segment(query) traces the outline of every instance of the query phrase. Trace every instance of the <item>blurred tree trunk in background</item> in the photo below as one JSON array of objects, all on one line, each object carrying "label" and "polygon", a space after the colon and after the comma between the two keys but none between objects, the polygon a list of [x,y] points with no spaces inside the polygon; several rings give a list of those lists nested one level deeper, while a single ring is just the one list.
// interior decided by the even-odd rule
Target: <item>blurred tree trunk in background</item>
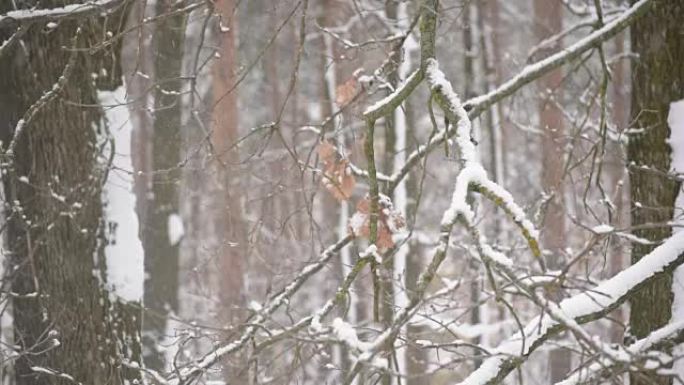
[{"label": "blurred tree trunk in background", "polygon": [[[630,169],[631,215],[631,226],[637,226],[649,223],[666,223],[671,221],[676,197],[680,186],[667,176],[670,169],[671,149],[668,142],[670,131],[667,122],[670,103],[684,98],[684,2],[668,0],[656,0],[651,7],[650,13],[636,21],[631,30],[632,50],[640,57],[632,64],[632,95],[631,116],[636,128],[644,130],[643,134],[631,135],[628,146],[628,164],[635,164]],[[642,339],[652,331],[663,326],[670,320],[672,300],[672,275],[666,275],[643,288],[631,298],[630,327],[631,335]],[[655,242],[651,246],[633,242],[632,253],[632,263],[637,262],[662,240],[670,237],[671,229],[668,225],[634,230],[633,235]],[[631,385],[650,384],[670,384],[671,378],[635,373],[630,376]]]},{"label": "blurred tree trunk in background", "polygon": [[[145,254],[145,271],[146,275],[144,300],[145,308],[143,327],[144,358],[146,366],[156,370],[164,369],[164,358],[159,345],[167,333],[167,317],[170,312],[177,313],[178,309],[179,246],[182,221],[179,212],[179,198],[178,194],[181,171],[179,167],[181,139],[181,109],[180,92],[182,88],[181,72],[186,13],[180,13],[172,16],[164,17],[157,22],[153,40],[155,85],[154,100],[154,122],[150,146],[152,165],[151,186],[145,193],[146,205],[142,225],[142,237]],[[156,5],[156,15],[164,15],[177,9],[179,5],[170,0],[157,0]]]},{"label": "blurred tree trunk in background", "polygon": [[[236,75],[238,67],[236,43],[237,35],[237,3],[233,0],[219,0],[215,4],[218,17],[214,30],[217,37],[217,54],[212,65],[212,84],[213,102],[211,106],[211,142],[213,150],[211,165],[214,173],[211,177],[209,191],[213,214],[212,221],[217,243],[216,254],[219,278],[219,295],[220,305],[219,320],[228,330],[229,336],[239,331],[239,325],[244,315],[244,278],[249,248],[247,242],[247,224],[242,215],[243,195],[238,150],[235,145],[238,137],[238,121]],[[239,356],[224,364],[224,379],[229,383],[246,383],[248,370]]]},{"label": "blurred tree trunk in background", "polygon": [[[147,221],[148,196],[152,190],[152,140],[154,119],[153,115],[154,95],[148,91],[154,87],[154,50],[152,38],[154,31],[153,25],[143,24],[137,34],[131,34],[124,38],[124,45],[122,49],[122,68],[125,79],[128,106],[133,127],[131,141],[131,158],[133,167],[134,189],[136,200],[136,213],[138,217],[140,236],[141,240]],[[129,14],[128,27],[137,26],[144,17],[151,17],[156,11],[150,2],[134,2]]]},{"label": "blurred tree trunk in background", "polygon": [[[561,108],[562,98],[561,85],[563,78],[563,71],[559,68],[552,71],[537,81],[539,97],[539,128],[543,131],[542,142],[542,173],[541,182],[543,191],[551,196],[545,209],[544,221],[542,227],[542,245],[550,254],[547,258],[548,269],[557,270],[564,266],[563,254],[566,244],[566,232],[564,206],[564,190],[562,185],[564,156],[559,155],[564,153],[564,145],[563,114]],[[558,0],[534,0],[534,29],[536,38],[539,42],[562,31],[562,3]],[[550,380],[553,384],[563,379],[570,370],[570,353],[566,350],[561,348],[550,350],[549,357]],[[540,52],[544,57],[561,49],[560,39],[557,44]],[[558,301],[561,299],[559,291],[556,297],[551,299]]]},{"label": "blurred tree trunk in background", "polygon": [[[422,251],[419,242],[408,242],[404,244],[399,243],[397,248],[382,265],[387,272],[383,285],[383,323],[391,323],[396,308],[401,308],[407,306],[409,293],[415,290],[422,265]],[[393,114],[385,118],[386,130],[384,163],[387,175],[399,172],[406,161],[406,154],[418,145],[415,140],[413,108],[408,100],[394,110]],[[424,328],[409,323],[405,330],[407,341],[406,347],[392,352],[398,368],[406,376],[405,383],[409,385],[417,385],[426,383],[425,373],[427,369],[423,349],[413,342],[421,338]],[[419,187],[420,171],[410,173],[395,189],[391,198],[395,208],[405,216],[409,224],[415,223],[416,205]],[[395,88],[405,80],[416,65],[413,58],[419,46],[413,36],[409,36],[401,49],[390,58],[397,67],[390,80]],[[400,2],[393,0],[386,0],[385,11],[394,34],[407,32],[411,19],[409,6],[417,3],[412,1]],[[391,378],[383,377],[387,384]]]},{"label": "blurred tree trunk in background", "polygon": [[[624,162],[625,153],[622,142],[609,141],[609,160],[610,164],[609,173],[610,186],[613,188],[611,197],[615,206],[615,216],[613,220],[618,228],[629,228],[628,195],[629,181]],[[618,60],[613,67],[612,80],[613,94],[612,92],[613,102],[612,119],[617,132],[623,135],[629,124],[629,101],[628,97],[629,87],[628,75],[629,67],[629,60]],[[624,269],[628,252],[623,242],[617,237],[611,237],[610,276],[613,276]],[[611,325],[610,340],[614,343],[622,343],[625,329],[625,311],[621,307],[614,311],[615,322]],[[627,34],[623,33],[615,37],[615,55],[622,55],[625,50],[624,44]]]},{"label": "blurred tree trunk in background", "polygon": [[[122,360],[140,363],[140,304],[124,304],[105,288],[106,266],[104,251],[108,235],[115,234],[115,224],[107,224],[103,215],[102,191],[106,174],[100,147],[107,138],[101,108],[82,108],[98,104],[97,90],[113,90],[122,84],[118,60],[119,44],[114,44],[106,50],[91,54],[85,48],[99,45],[106,30],[117,34],[126,12],[122,9],[105,19],[60,22],[47,36],[42,25],[28,26],[22,45],[0,59],[0,140],[10,144],[15,126],[28,109],[64,75],[63,87],[55,98],[38,110],[19,136],[10,172],[3,175],[4,190],[9,202],[7,237],[11,247],[10,256],[12,292],[19,294],[13,297],[15,341],[24,350],[37,354],[23,354],[15,362],[16,384],[70,384],[75,381],[88,384],[120,383],[139,379],[139,372],[123,369]],[[43,1],[40,6],[55,7],[64,5],[65,1]],[[13,8],[5,1],[0,8],[3,13]],[[37,366],[58,375],[34,370]],[[0,41],[8,38],[4,31],[0,31]],[[74,381],[58,376],[62,373],[72,377]]]},{"label": "blurred tree trunk in background", "polygon": [[[504,30],[500,16],[499,0],[486,0],[482,6],[484,25],[482,31],[484,35],[488,40],[489,46],[486,52],[488,64],[487,81],[493,89],[502,83],[505,75],[503,70],[504,66],[501,46],[502,44],[502,30]],[[507,176],[507,128],[510,123],[507,115],[504,111],[504,103],[497,103],[493,108],[492,113],[495,117],[493,130],[498,130],[498,137],[491,135],[494,142],[494,153],[492,158],[495,168],[491,170],[495,172],[495,180],[503,186],[506,186]]]},{"label": "blurred tree trunk in background", "polygon": [[[321,118],[325,119],[335,115],[323,129],[328,134],[325,139],[335,144],[340,151],[347,151],[347,144],[345,134],[342,130],[343,120],[346,116],[340,112],[336,100],[337,87],[344,82],[340,80],[341,74],[337,63],[339,49],[334,38],[328,34],[322,33],[320,37],[320,99]],[[322,212],[327,213],[335,213],[335,215],[326,215],[322,218],[326,229],[338,239],[344,237],[348,233],[347,224],[350,215],[351,205],[350,201],[339,201],[323,189],[319,189],[317,193],[321,200]],[[367,303],[359,295],[364,289],[365,282],[361,279],[356,281],[349,293],[349,298],[344,310],[345,320],[351,323],[358,322],[366,316],[366,309]],[[344,4],[331,0],[321,0],[317,14],[318,23],[325,28],[335,28],[339,22],[346,15]],[[355,253],[352,249],[346,248],[340,251],[340,258],[335,261],[335,279],[340,283],[349,272],[354,262],[352,257]],[[332,347],[334,360],[343,373],[347,373],[352,363],[350,359],[348,346],[344,345]],[[337,135],[332,135],[336,130],[340,130]],[[325,238],[331,240],[336,238]]]},{"label": "blurred tree trunk in background", "polygon": [[[484,44],[480,41],[482,30],[479,21],[481,17],[481,3],[474,4],[468,1],[464,6],[462,23],[463,27],[464,62],[463,69],[464,92],[463,99],[467,100],[473,97],[478,93],[482,94],[486,93],[486,85],[477,80],[484,80],[486,75],[486,65],[476,66],[476,58],[479,53],[481,63],[486,63]],[[479,303],[482,290],[479,279],[479,263],[472,259],[467,267],[472,275],[469,279],[469,302],[474,303]],[[473,121],[473,129],[476,140],[481,140],[483,136],[483,131],[491,129],[491,110],[484,112],[485,118]],[[479,325],[482,321],[482,312],[479,306],[474,306],[470,312],[469,321],[471,325]],[[472,361],[474,370],[481,365],[481,360],[477,358]],[[472,343],[479,345],[481,341],[480,335],[472,338]],[[472,195],[468,198],[474,201],[478,199],[476,195]]]},{"label": "blurred tree trunk in background", "polygon": [[[506,37],[510,37],[507,30],[508,26],[501,17],[501,8],[498,0],[483,0],[485,26],[483,30],[485,37],[489,37],[490,49],[489,55],[491,73],[488,74],[488,80],[492,86],[498,86],[504,82],[504,77],[508,75],[505,70],[506,53],[502,51],[502,46],[506,44]],[[491,113],[498,118],[492,130],[492,134],[498,128],[499,137],[492,136],[494,150],[498,153],[493,153],[492,160],[496,165],[494,177],[497,182],[503,186],[510,189],[514,183],[508,181],[510,167],[509,162],[513,160],[507,151],[508,147],[515,148],[510,142],[513,135],[509,133],[510,129],[512,112],[505,107],[505,103],[498,103],[492,107],[495,111]],[[508,309],[504,306],[498,304],[495,308],[497,318],[499,322],[506,320]],[[509,229],[504,225],[496,235],[502,245],[507,243]],[[486,346],[488,341],[484,338],[483,342]],[[492,333],[491,337],[496,338],[496,334]]]}]

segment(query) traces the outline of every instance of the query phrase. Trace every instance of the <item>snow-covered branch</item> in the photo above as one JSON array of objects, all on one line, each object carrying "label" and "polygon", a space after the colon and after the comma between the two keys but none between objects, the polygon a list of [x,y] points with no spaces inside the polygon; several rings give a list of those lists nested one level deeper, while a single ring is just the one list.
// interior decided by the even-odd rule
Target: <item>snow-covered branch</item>
[{"label": "snow-covered branch", "polygon": [[423,72],[419,69],[413,71],[409,76],[395,91],[368,108],[364,112],[364,116],[367,120],[374,121],[389,114],[405,100],[421,82],[423,78]]},{"label": "snow-covered branch", "polygon": [[[684,262],[684,232],[679,232],[636,263],[596,287],[564,300],[558,306],[562,312],[580,324],[601,318],[626,301],[628,297],[642,287],[658,277],[671,271]],[[530,321],[524,329],[524,334],[517,333],[506,340],[493,351],[493,356],[489,358],[463,381],[460,385],[470,385],[493,384],[502,381],[509,373],[522,364],[531,353],[541,346],[549,339],[568,327],[555,321],[549,315],[544,314]]]},{"label": "snow-covered branch", "polygon": [[668,324],[626,347],[605,347],[606,350],[612,350],[611,358],[600,357],[594,362],[578,370],[556,385],[577,385],[587,383],[594,383],[598,380],[613,377],[616,373],[624,371],[640,371],[657,369],[671,364],[671,357],[667,355],[657,354],[661,351],[666,351],[678,344],[684,342],[684,322],[680,321]]},{"label": "snow-covered branch", "polygon": [[[477,117],[488,108],[516,92],[521,88],[554,69],[572,61],[578,58],[586,52],[615,36],[648,11],[653,0],[640,0],[629,9],[589,35],[557,53],[535,63],[529,65],[524,68],[515,76],[487,94],[473,98],[464,102],[464,107],[468,112],[468,116],[472,119]],[[390,189],[394,188],[422,158],[450,137],[457,133],[452,126],[446,130],[440,130],[434,137],[407,156],[405,165],[401,169],[390,176]]]},{"label": "snow-covered branch", "polygon": [[646,13],[652,4],[652,0],[640,0],[621,15],[607,23],[601,28],[596,30],[589,35],[559,52],[533,64],[527,66],[515,76],[489,93],[467,101],[464,106],[471,117],[477,116],[483,111],[492,105],[512,94],[522,87],[554,69],[578,58],[589,49],[597,48],[600,44],[616,35],[626,28],[635,20]]},{"label": "snow-covered branch", "polygon": [[[571,61],[615,35],[646,11],[651,0],[641,0],[627,11],[590,35],[557,54],[526,67],[516,76],[488,94],[461,103],[439,69],[434,57],[429,57],[431,40],[430,31],[434,32],[433,17],[426,17],[421,29],[424,57],[420,69],[415,70],[394,92],[365,110],[364,117],[369,123],[389,114],[401,104],[425,78],[429,83],[436,100],[455,127],[437,133],[430,141],[411,154],[402,168],[389,177],[389,191],[393,190],[413,166],[429,152],[455,133],[464,167],[458,175],[451,205],[443,216],[440,241],[431,261],[419,278],[417,288],[412,294],[408,304],[397,315],[388,329],[371,342],[363,344],[364,350],[346,380],[350,382],[363,364],[369,362],[389,342],[393,341],[401,329],[411,318],[422,301],[426,289],[446,256],[451,229],[460,217],[469,220],[475,215],[465,199],[469,190],[477,191],[503,209],[520,229],[535,257],[542,262],[537,231],[508,192],[487,178],[486,171],[477,160],[476,147],[471,140],[470,119],[477,116],[489,107],[553,69]],[[523,344],[527,355],[548,338],[569,327],[575,322],[585,322],[603,315],[623,301],[626,295],[640,285],[642,281],[631,282],[625,293],[620,294],[620,290],[602,285],[597,290],[610,293],[597,299],[609,297],[614,300],[590,312],[585,302],[595,305],[598,301],[594,295],[582,294],[584,310],[578,311],[574,306],[571,298],[560,304],[557,314],[570,317],[568,322],[558,322],[558,318],[545,315],[531,323],[525,333],[528,339],[537,335],[531,343],[518,336],[511,337],[480,369],[472,374],[467,383],[490,383],[502,379],[523,361],[518,355]],[[292,283],[271,299],[249,324],[240,338],[221,346],[181,371],[179,377],[171,380],[182,382],[196,377],[223,358],[241,349],[255,334],[259,326],[296,292],[305,281],[324,266],[333,254],[350,241],[345,239],[326,251],[319,261],[303,270]],[[301,319],[291,327],[273,335],[262,343],[267,345],[279,335],[288,336],[308,325],[319,325],[320,314]],[[480,253],[499,264],[510,265],[510,259],[488,246],[479,236],[476,242]],[[654,263],[652,274],[641,278],[646,281],[664,270],[673,268],[679,261],[676,256],[666,263]],[[644,266],[638,265],[624,272],[644,271]],[[333,299],[324,308],[322,315],[327,314]],[[623,283],[625,275],[621,273],[615,278]],[[544,328],[536,330],[540,320]],[[361,170],[360,175],[374,176]]]},{"label": "snow-covered branch", "polygon": [[205,371],[217,363],[223,358],[240,350],[255,334],[259,329],[260,325],[281,306],[287,304],[290,299],[306,281],[323,268],[329,261],[334,256],[352,240],[351,235],[340,240],[336,243],[325,250],[317,261],[310,264],[303,268],[290,284],[271,297],[254,318],[248,321],[249,325],[238,339],[222,344],[217,348],[208,353],[187,367],[179,371],[179,375],[174,374],[170,376],[169,381],[171,383],[183,384],[201,375]]},{"label": "snow-covered branch", "polygon": [[439,68],[437,61],[429,58],[426,69],[426,78],[437,101],[448,119],[456,124],[456,140],[464,166],[457,180],[454,197],[458,199],[453,200],[449,209],[452,215],[463,215],[466,220],[471,221],[474,215],[466,199],[468,189],[472,188],[482,194],[506,212],[520,229],[534,256],[544,269],[538,237],[539,233],[534,226],[527,218],[521,207],[516,204],[511,194],[502,187],[489,179],[486,172],[478,160],[477,149],[471,138],[471,128],[470,119],[457,96]]},{"label": "snow-covered branch", "polygon": [[126,0],[98,0],[94,1],[90,1],[80,4],[73,4],[60,7],[45,9],[26,9],[11,11],[4,14],[0,15],[0,28],[4,28],[10,26],[18,24],[28,24],[38,22],[44,22],[87,17],[99,14],[106,14],[110,13],[119,6],[123,4]]},{"label": "snow-covered branch", "polygon": [[[382,346],[393,342],[403,325],[409,321],[422,301],[426,290],[446,256],[451,232],[455,224],[459,219],[467,223],[467,227],[473,230],[472,221],[475,214],[467,201],[467,194],[471,186],[478,186],[487,192],[489,197],[495,197],[495,201],[515,213],[517,222],[523,227],[532,238],[531,247],[536,247],[535,257],[541,257],[538,249],[537,232],[533,225],[525,218],[523,210],[515,204],[510,194],[487,178],[486,172],[478,160],[477,149],[471,138],[471,122],[459,99],[439,68],[436,60],[428,57],[425,68],[425,75],[432,91],[448,118],[457,124],[457,142],[463,167],[457,177],[449,209],[444,212],[440,227],[440,241],[430,263],[418,279],[417,287],[410,297],[409,304],[398,313],[390,327],[373,341],[365,346],[370,346],[354,365],[344,383],[351,383],[360,370],[362,363],[371,362]],[[482,237],[476,236],[478,249],[484,258],[492,259],[500,264],[511,265],[512,263],[507,257],[486,245]]]}]

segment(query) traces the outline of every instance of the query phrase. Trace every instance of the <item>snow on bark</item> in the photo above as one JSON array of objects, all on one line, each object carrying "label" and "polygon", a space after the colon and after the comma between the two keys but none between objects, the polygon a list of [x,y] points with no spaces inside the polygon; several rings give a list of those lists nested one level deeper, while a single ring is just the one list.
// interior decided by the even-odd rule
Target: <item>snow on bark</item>
[{"label": "snow on bark", "polygon": [[120,87],[114,91],[98,92],[99,103],[105,107],[105,116],[114,145],[114,157],[103,192],[103,200],[105,204],[105,219],[107,223],[114,223],[113,231],[105,249],[107,280],[106,284],[111,293],[126,301],[137,302],[142,301],[144,280],[144,255],[141,241],[138,236],[138,221],[135,209],[136,198],[133,189],[133,182],[131,154],[131,137],[132,127],[128,110],[125,104],[126,92],[124,87]]},{"label": "snow on bark", "polygon": [[332,324],[332,328],[337,338],[353,349],[358,350],[363,352],[369,350],[371,346],[369,343],[360,341],[354,327],[350,324],[344,321],[338,317],[333,320]]},{"label": "snow on bark", "polygon": [[[667,122],[670,128],[670,135],[669,142],[671,149],[671,171],[675,173],[684,173],[684,99],[670,103],[670,106]],[[674,295],[672,307],[672,317],[671,322],[684,320],[684,268],[680,267],[675,270],[673,277],[672,290]],[[676,198],[673,214],[673,224],[672,233],[680,232],[682,228],[676,225],[684,225],[684,196],[680,186],[680,190]],[[673,369],[680,375],[684,375],[684,362],[677,359],[673,365]],[[679,355],[684,353],[684,346],[679,345],[675,349],[675,354]]]},{"label": "snow on bark", "polygon": [[178,213],[174,213],[168,216],[167,227],[169,242],[172,246],[178,244],[185,233],[184,225],[181,217]]},{"label": "snow on bark", "polygon": [[[538,240],[539,232],[527,218],[523,210],[514,200],[511,194],[502,187],[488,178],[485,170],[479,162],[476,146],[471,139],[471,121],[459,98],[453,90],[451,85],[439,68],[437,61],[429,58],[426,68],[426,77],[432,90],[443,97],[438,100],[448,119],[456,124],[456,142],[460,152],[463,168],[457,177],[454,193],[449,207],[442,222],[442,226],[449,223],[453,223],[459,215],[467,222],[472,222],[475,214],[466,199],[469,187],[476,186],[485,195],[506,212],[521,229],[535,256],[539,258]],[[501,253],[495,251],[484,243],[484,239],[479,239],[482,249],[488,256],[502,264],[510,266],[512,262]]]},{"label": "snow on bark", "polygon": [[370,106],[364,111],[363,115],[367,117],[374,117],[376,118],[383,115],[383,111],[390,106],[391,106],[393,101],[397,100],[400,96],[411,92],[422,79],[422,72],[419,70],[415,70],[402,84],[398,86],[394,92],[388,95],[374,104]]}]

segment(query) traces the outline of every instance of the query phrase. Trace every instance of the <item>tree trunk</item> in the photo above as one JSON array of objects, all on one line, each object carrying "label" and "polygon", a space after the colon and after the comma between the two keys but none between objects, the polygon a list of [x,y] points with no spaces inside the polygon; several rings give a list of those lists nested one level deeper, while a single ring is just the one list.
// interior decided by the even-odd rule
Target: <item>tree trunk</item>
[{"label": "tree trunk", "polygon": [[[180,80],[185,32],[185,12],[159,20],[157,24],[153,43],[156,86],[154,98],[154,127],[151,140],[152,176],[152,184],[145,195],[147,200],[142,232],[142,236],[145,255],[145,270],[146,274],[144,302],[145,310],[143,342],[145,349],[144,357],[146,366],[156,370],[164,369],[164,358],[159,346],[166,334],[167,317],[170,311],[178,312],[179,249],[181,222],[179,211],[178,187],[181,171],[178,167],[180,160],[181,130],[181,108],[180,93],[182,84]],[[156,15],[166,14],[177,8],[171,0],[158,0],[156,4]]]},{"label": "tree trunk", "polygon": [[[635,22],[631,31],[632,48],[640,57],[633,63],[632,80],[632,98],[631,115],[636,128],[645,130],[642,134],[630,136],[628,148],[628,161],[635,166],[630,168],[631,218],[632,227],[650,223],[662,224],[662,227],[635,230],[633,234],[657,243],[671,235],[671,228],[665,224],[672,219],[674,204],[680,186],[664,174],[670,171],[670,157],[671,149],[668,140],[670,132],[667,122],[670,103],[684,98],[684,23],[684,4],[678,1],[655,0],[649,14]],[[631,298],[630,329],[634,338],[643,338],[653,330],[665,325],[671,317],[672,293],[672,275],[666,275],[643,288]],[[635,373],[630,376],[631,384],[670,384],[671,379],[653,374]],[[652,250],[654,246],[635,243],[632,249],[632,263],[639,261],[643,256]]]},{"label": "tree trunk", "polygon": [[[625,228],[629,226],[629,221],[627,209],[628,201],[628,178],[624,164],[625,152],[622,143],[611,143],[609,158],[611,163],[609,171],[610,175],[610,184],[613,188],[613,199],[616,207],[614,221],[619,228]],[[619,60],[613,68],[613,105],[612,118],[618,132],[622,132],[628,127],[628,95],[629,85],[627,77],[628,60]],[[617,237],[610,237],[610,276],[617,274],[625,267],[627,251],[622,240]],[[621,307],[613,311],[613,318],[617,321],[610,326],[610,340],[614,343],[622,343],[624,338],[626,312]],[[615,37],[615,44],[616,56],[624,53],[624,42],[627,34],[622,33]]]},{"label": "tree trunk", "polygon": [[[12,269],[11,288],[20,295],[13,298],[15,340],[21,349],[37,354],[23,354],[15,362],[17,384],[73,384],[62,373],[81,383],[94,384],[118,383],[139,378],[139,373],[122,368],[122,360],[139,362],[139,322],[139,307],[125,304],[109,293],[102,280],[106,276],[104,254],[107,234],[115,229],[115,223],[106,228],[103,213],[102,190],[106,174],[99,149],[105,137],[102,122],[102,110],[63,102],[67,100],[87,105],[97,105],[97,88],[112,89],[119,85],[121,78],[117,56],[121,46],[115,43],[109,52],[88,53],[84,48],[99,45],[104,32],[98,27],[118,29],[126,12],[121,10],[108,18],[89,22],[63,21],[47,36],[43,25],[31,25],[23,38],[25,44],[0,59],[0,138],[5,144],[10,142],[14,129],[29,107],[53,86],[73,56],[73,68],[58,96],[39,109],[18,139],[14,158],[8,161],[9,169],[3,175],[4,190],[11,206],[6,206],[8,222],[7,235],[11,248],[9,262]],[[64,1],[43,1],[40,6],[55,7],[63,5]],[[82,52],[72,53],[62,47],[73,47],[75,42]],[[9,30],[0,32],[0,40],[7,39]],[[2,3],[0,12],[8,11],[9,3]],[[83,30],[78,38],[74,38],[78,24]]]},{"label": "tree trunk", "polygon": [[[562,181],[564,153],[563,142],[562,112],[559,105],[562,99],[561,86],[563,75],[560,68],[552,71],[538,80],[539,96],[539,125],[544,133],[542,137],[542,187],[545,192],[553,195],[547,206],[542,227],[542,242],[545,249],[550,252],[547,263],[549,268],[556,270],[563,266],[562,254],[565,248],[566,236]],[[562,7],[560,1],[534,0],[534,29],[538,42],[562,31]],[[550,379],[552,383],[562,380],[570,370],[570,359],[569,352],[564,349],[554,349],[549,352],[549,361]],[[560,49],[557,45],[541,54],[547,55]],[[560,293],[552,300],[560,301]]]},{"label": "tree trunk", "polygon": [[[235,72],[238,68],[236,43],[237,33],[237,3],[232,0],[221,0],[216,2],[216,13],[220,16],[214,30],[217,35],[218,55],[212,65],[212,90],[213,96],[211,130],[211,141],[214,153],[211,165],[213,172],[210,183],[210,192],[214,216],[212,220],[216,239],[218,243],[216,253],[220,277],[219,281],[220,320],[229,330],[230,335],[238,330],[238,326],[245,314],[244,307],[244,277],[248,251],[246,223],[242,215],[243,193],[240,181],[239,154],[235,145],[238,135],[237,89]],[[224,362],[224,379],[229,383],[246,383],[248,372],[240,356],[230,362]]]}]

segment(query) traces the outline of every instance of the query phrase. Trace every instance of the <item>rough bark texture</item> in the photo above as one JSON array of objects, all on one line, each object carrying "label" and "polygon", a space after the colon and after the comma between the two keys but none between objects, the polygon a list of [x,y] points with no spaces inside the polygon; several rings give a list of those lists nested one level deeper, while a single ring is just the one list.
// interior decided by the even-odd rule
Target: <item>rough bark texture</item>
[{"label": "rough bark texture", "polygon": [[[138,377],[137,373],[121,368],[122,359],[139,362],[139,307],[126,305],[111,297],[102,284],[105,275],[104,247],[107,235],[115,227],[110,223],[106,234],[101,196],[106,166],[98,151],[105,137],[101,108],[86,108],[76,104],[97,105],[96,89],[120,86],[120,73],[116,56],[121,46],[115,44],[108,49],[91,54],[85,51],[76,54],[73,70],[59,96],[46,104],[35,116],[19,138],[14,158],[7,173],[3,174],[4,189],[8,199],[4,207],[8,220],[7,237],[10,247],[11,283],[12,291],[19,294],[37,293],[37,296],[19,296],[13,299],[15,339],[20,348],[37,354],[25,354],[15,361],[16,384],[72,384],[70,380],[32,370],[36,366],[67,374],[79,382],[90,384],[121,383]],[[49,90],[62,74],[71,54],[62,47],[73,47],[77,25],[83,29],[76,43],[79,48],[97,46],[106,31],[118,32],[125,11],[121,10],[106,19],[63,21],[53,31],[46,33],[43,25],[32,25],[22,39],[25,43],[0,59],[0,139],[8,144],[18,121],[30,106]],[[42,1],[40,7],[54,7],[74,2]],[[0,30],[0,40],[5,40],[12,29]],[[3,2],[0,12],[7,11],[12,2]]]},{"label": "rough bark texture", "polygon": [[[181,172],[179,168],[181,139],[181,110],[180,93],[182,84],[180,80],[185,32],[185,12],[169,17],[163,18],[157,23],[154,43],[154,62],[156,79],[154,125],[151,147],[153,172],[151,189],[146,192],[146,212],[142,229],[146,276],[144,301],[145,305],[144,333],[145,359],[146,366],[158,370],[164,367],[163,357],[158,345],[166,333],[167,314],[171,311],[178,312],[179,242],[169,238],[169,223],[171,215],[179,218],[179,205],[178,188]],[[166,14],[177,8],[174,1],[160,0],[156,2],[156,15]]]},{"label": "rough bark texture", "polygon": [[[546,208],[544,220],[542,238],[543,247],[551,253],[548,257],[547,264],[551,269],[558,269],[562,267],[563,263],[561,256],[565,246],[565,220],[562,182],[564,157],[559,154],[564,154],[563,141],[563,115],[559,105],[562,99],[561,84],[563,77],[561,68],[552,71],[538,80],[539,94],[539,124],[544,133],[542,137],[542,187],[547,194],[553,194]],[[560,32],[562,28],[562,5],[560,1],[534,0],[535,29],[535,36],[539,41]],[[563,379],[570,370],[570,357],[569,352],[563,349],[550,350],[549,359],[550,381],[554,383]],[[556,51],[561,48],[557,46],[541,52],[545,56]],[[553,300],[561,300],[559,295]]]},{"label": "rough bark texture", "polygon": [[[632,48],[640,57],[633,63],[632,78],[632,120],[637,128],[645,130],[642,134],[631,136],[628,147],[628,161],[635,164],[630,169],[631,213],[632,226],[637,226],[648,223],[664,224],[671,220],[679,185],[663,175],[670,170],[670,147],[667,141],[670,134],[667,119],[670,103],[684,98],[684,26],[684,3],[678,1],[658,0],[653,3],[649,14],[639,19],[633,26],[631,32]],[[664,325],[670,320],[672,300],[672,275],[667,275],[640,290],[631,300],[630,326],[631,334],[637,338],[643,338],[651,331]],[[634,235],[657,242],[669,236],[671,232],[670,226],[634,230]],[[631,384],[669,384],[671,379],[640,373],[631,376]],[[632,263],[637,261],[655,247],[633,243],[632,252]]]}]

